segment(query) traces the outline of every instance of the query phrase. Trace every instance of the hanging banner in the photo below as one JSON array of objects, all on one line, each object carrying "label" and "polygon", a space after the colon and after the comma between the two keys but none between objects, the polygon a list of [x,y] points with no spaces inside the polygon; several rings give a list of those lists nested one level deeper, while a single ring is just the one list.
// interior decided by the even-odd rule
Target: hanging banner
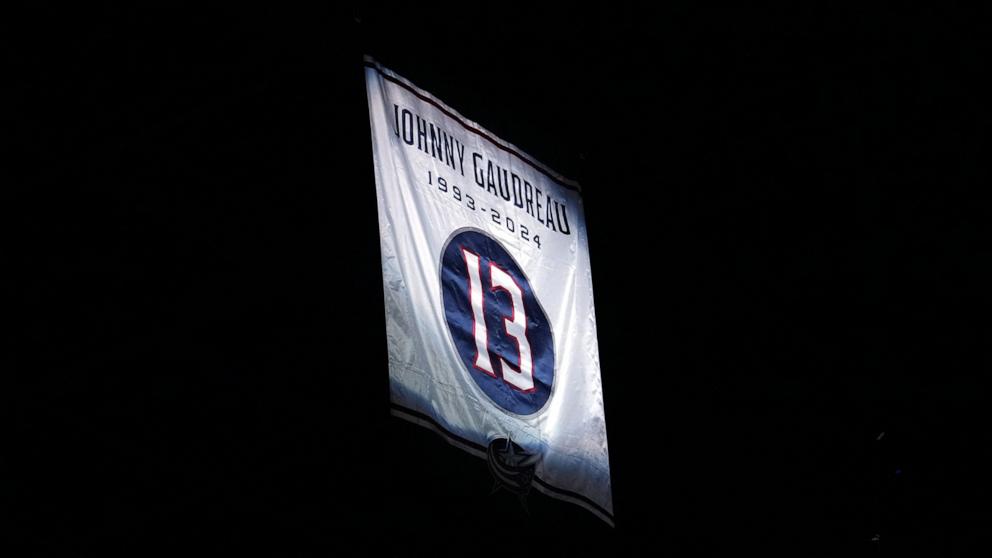
[{"label": "hanging banner", "polygon": [[389,70],[366,58],[365,68],[378,202],[392,414],[438,431],[453,444],[486,459],[500,486],[523,495],[531,488],[583,506],[613,525],[612,495],[586,226],[578,184],[566,179]]}]

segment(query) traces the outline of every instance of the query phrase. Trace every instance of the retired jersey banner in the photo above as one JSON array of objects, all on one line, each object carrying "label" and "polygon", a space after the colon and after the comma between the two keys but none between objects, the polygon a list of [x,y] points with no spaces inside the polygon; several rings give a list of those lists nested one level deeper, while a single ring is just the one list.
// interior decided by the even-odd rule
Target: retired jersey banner
[{"label": "retired jersey banner", "polygon": [[499,485],[523,495],[532,487],[548,495],[582,505],[612,525],[612,496],[586,226],[579,187],[369,58],[365,69],[372,136],[381,244],[392,414],[437,430],[455,445],[486,459]]}]

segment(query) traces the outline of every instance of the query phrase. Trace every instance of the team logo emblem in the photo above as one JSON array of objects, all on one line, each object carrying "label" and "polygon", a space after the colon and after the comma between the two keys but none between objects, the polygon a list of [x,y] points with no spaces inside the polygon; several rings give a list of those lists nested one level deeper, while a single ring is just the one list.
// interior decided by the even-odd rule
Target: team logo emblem
[{"label": "team logo emblem", "polygon": [[537,454],[532,454],[508,438],[498,438],[491,441],[487,449],[487,461],[489,469],[494,478],[493,492],[503,489],[518,497],[522,505],[527,509],[526,498],[531,488],[537,464],[541,457]]},{"label": "team logo emblem", "polygon": [[544,408],[552,392],[555,369],[553,340],[549,320],[540,305],[526,276],[506,249],[496,240],[477,230],[466,229],[453,235],[441,256],[441,284],[445,315],[452,339],[469,375],[490,400],[509,413],[526,416],[534,414]]}]

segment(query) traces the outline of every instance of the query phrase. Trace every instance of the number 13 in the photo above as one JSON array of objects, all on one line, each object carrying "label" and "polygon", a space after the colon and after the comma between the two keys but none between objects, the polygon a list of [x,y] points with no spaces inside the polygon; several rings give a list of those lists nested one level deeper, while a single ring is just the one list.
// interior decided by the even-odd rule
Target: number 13
[{"label": "number 13", "polygon": [[[501,290],[509,294],[512,305],[512,314],[510,318],[503,317],[505,331],[517,342],[519,371],[500,356],[502,378],[514,389],[527,393],[535,390],[533,378],[533,365],[531,348],[526,335],[527,322],[523,299],[523,291],[510,274],[493,262],[489,262],[491,293]],[[473,322],[473,333],[476,346],[475,367],[484,373],[493,377],[497,377],[491,361],[488,346],[488,335],[485,317],[485,293],[482,285],[480,256],[462,247],[469,279],[469,298],[472,310]]]}]

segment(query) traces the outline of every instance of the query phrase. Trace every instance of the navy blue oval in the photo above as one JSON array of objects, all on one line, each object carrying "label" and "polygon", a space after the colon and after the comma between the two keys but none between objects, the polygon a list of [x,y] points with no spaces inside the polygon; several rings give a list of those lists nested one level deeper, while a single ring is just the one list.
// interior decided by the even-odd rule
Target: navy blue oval
[{"label": "navy blue oval", "polygon": [[[468,374],[484,393],[499,407],[516,415],[531,415],[542,409],[551,395],[554,380],[555,362],[553,340],[549,320],[540,305],[526,276],[506,249],[496,240],[477,230],[464,230],[450,239],[441,257],[441,285],[446,320],[453,341]],[[503,319],[513,319],[512,297],[504,289],[493,289],[490,280],[490,267],[494,264],[509,274],[521,289],[526,319],[526,337],[532,353],[534,390],[522,391],[503,379],[503,360],[519,371],[520,357],[517,340],[507,332]],[[495,377],[474,366],[477,351],[473,327],[474,321],[469,294],[469,275],[463,249],[478,255],[483,295],[483,304],[488,340],[488,350]]]}]

